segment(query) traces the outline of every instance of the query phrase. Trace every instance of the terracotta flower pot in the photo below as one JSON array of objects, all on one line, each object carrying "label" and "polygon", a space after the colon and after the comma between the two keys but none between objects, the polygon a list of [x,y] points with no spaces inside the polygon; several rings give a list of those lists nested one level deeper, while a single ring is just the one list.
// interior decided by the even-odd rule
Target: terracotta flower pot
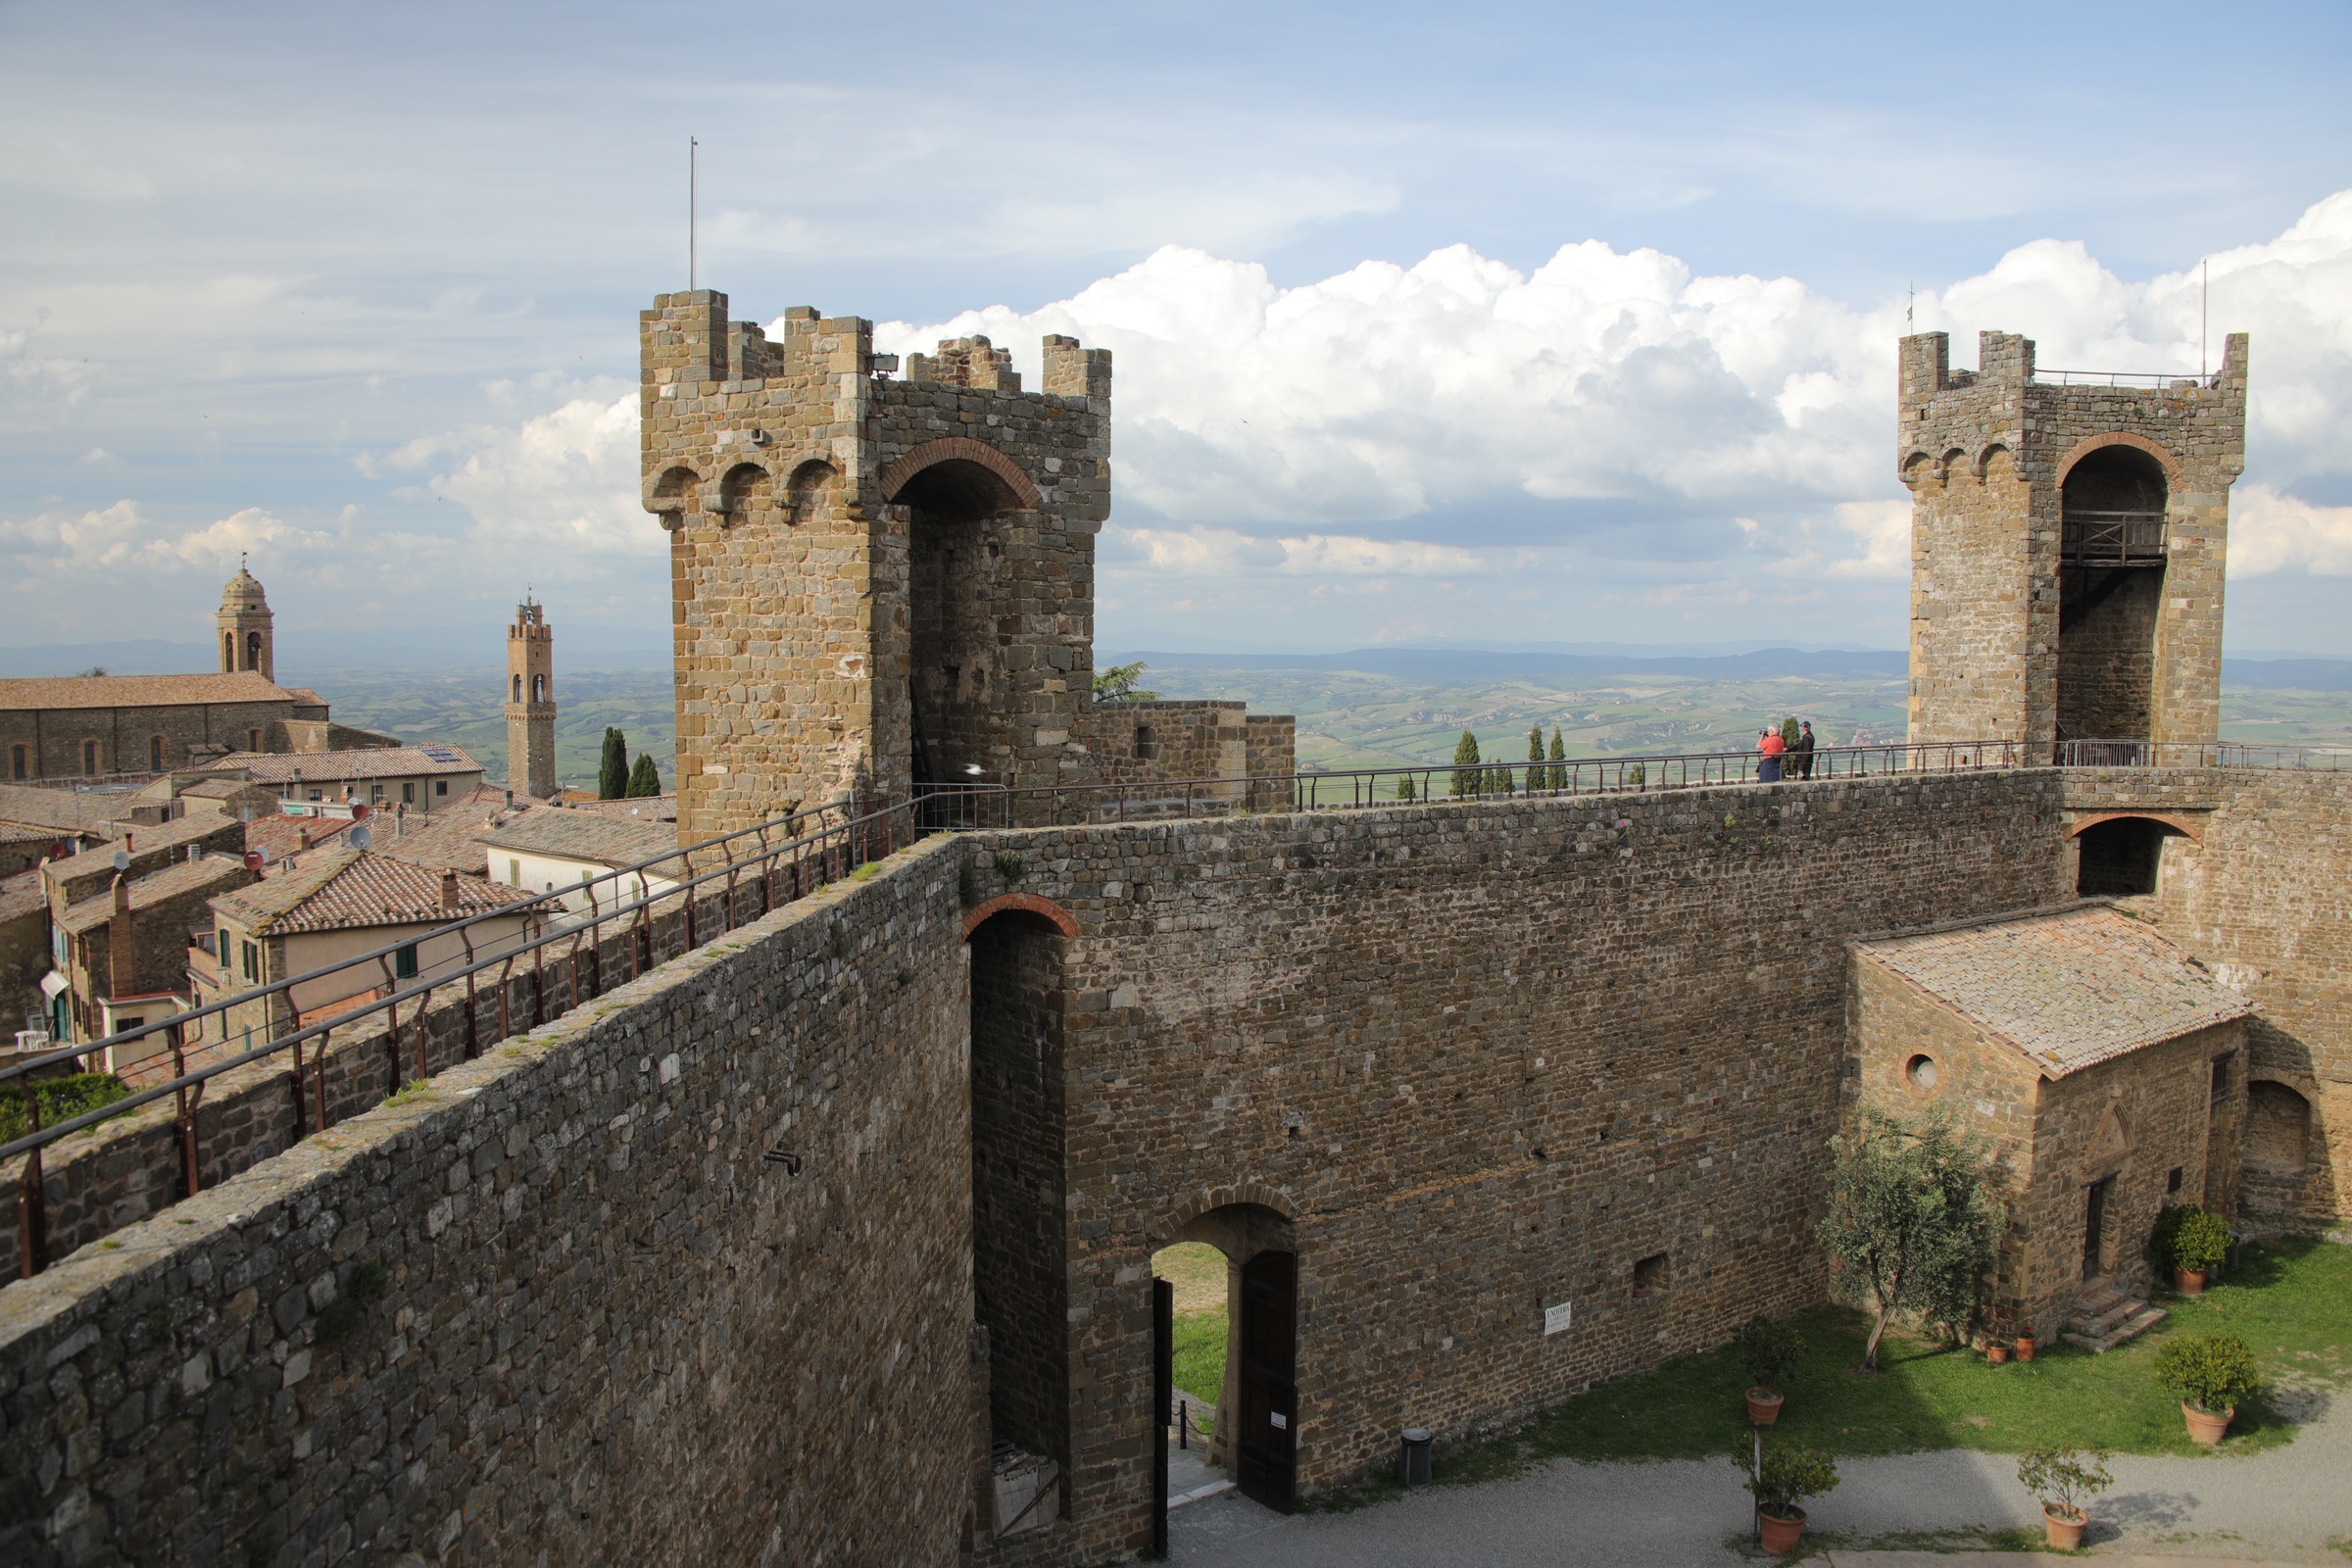
[{"label": "terracotta flower pot", "polygon": [[1786,1396],[1774,1391],[1759,1387],[1747,1389],[1745,1396],[1748,1417],[1752,1425],[1767,1426],[1775,1424]]},{"label": "terracotta flower pot", "polygon": [[2045,1504],[2044,1509],[2046,1541],[2051,1547],[2063,1550],[2079,1550],[2087,1520],[2086,1512],[2079,1510],[2071,1517]]},{"label": "terracotta flower pot", "polygon": [[2030,1331],[2019,1334],[2015,1341],[2016,1357],[2022,1362],[2030,1362],[2034,1358],[2035,1347],[2035,1340],[2034,1335]]},{"label": "terracotta flower pot", "polygon": [[2004,1364],[2008,1358],[2010,1350],[2008,1346],[1997,1343],[1990,1343],[1985,1348],[1985,1353],[1988,1363],[1995,1365]]},{"label": "terracotta flower pot", "polygon": [[1793,1517],[1781,1518],[1759,1508],[1757,1515],[1763,1549],[1778,1555],[1795,1550],[1800,1543],[1807,1515],[1802,1509],[1792,1510]]},{"label": "terracotta flower pot", "polygon": [[2206,1285],[2207,1276],[2205,1271],[2176,1267],[2174,1274],[2175,1291],[2183,1296],[2195,1296],[2201,1294]]},{"label": "terracotta flower pot", "polygon": [[2233,1406],[2219,1412],[2208,1411],[2185,1400],[2181,1404],[2189,1436],[2200,1445],[2215,1446],[2221,1443],[2235,1414]]}]

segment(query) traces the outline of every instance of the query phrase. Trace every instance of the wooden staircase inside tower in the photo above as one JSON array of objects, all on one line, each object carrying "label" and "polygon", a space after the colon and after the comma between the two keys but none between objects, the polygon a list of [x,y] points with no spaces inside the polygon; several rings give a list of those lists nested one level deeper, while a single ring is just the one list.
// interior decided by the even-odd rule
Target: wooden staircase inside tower
[{"label": "wooden staircase inside tower", "polygon": [[2061,1337],[2068,1343],[2099,1354],[2112,1349],[2166,1319],[2170,1313],[2130,1295],[2110,1279],[2088,1281]]}]

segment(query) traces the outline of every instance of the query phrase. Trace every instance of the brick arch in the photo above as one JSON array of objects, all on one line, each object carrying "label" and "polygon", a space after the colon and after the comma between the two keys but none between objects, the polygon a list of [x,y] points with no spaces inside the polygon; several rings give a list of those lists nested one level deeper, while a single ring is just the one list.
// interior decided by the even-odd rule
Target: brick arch
[{"label": "brick arch", "polygon": [[890,463],[879,477],[879,487],[884,502],[893,501],[907,482],[924,469],[946,461],[968,461],[986,468],[1008,486],[1021,509],[1034,510],[1044,505],[1043,494],[1021,469],[993,446],[967,437],[945,437],[923,443]]},{"label": "brick arch", "polygon": [[2093,826],[2120,819],[2137,819],[2157,822],[2195,842],[2202,843],[2202,829],[2186,817],[2171,813],[2147,810],[2112,810],[2089,814],[2071,824],[2066,831],[2066,837],[2075,838]]},{"label": "brick arch", "polygon": [[1934,456],[1923,449],[1915,449],[1904,456],[1898,466],[1898,479],[1908,487],[1917,488],[1934,472]]},{"label": "brick arch", "polygon": [[2185,482],[2181,464],[2171,451],[2149,438],[2129,431],[2111,431],[2089,437],[2077,444],[2056,466],[2052,483],[2062,487],[2072,468],[2093,452],[2108,447],[2121,445],[2138,449],[2155,458],[2165,469],[2169,495],[2181,489]]},{"label": "brick arch", "polygon": [[1298,1206],[1290,1196],[1278,1189],[1255,1182],[1243,1182],[1235,1185],[1205,1190],[1163,1212],[1153,1232],[1154,1236],[1174,1236],[1192,1221],[1218,1208],[1246,1204],[1267,1208],[1295,1227],[1298,1222]]},{"label": "brick arch", "polygon": [[968,910],[964,918],[963,935],[967,942],[981,924],[994,915],[1009,912],[1037,914],[1053,924],[1060,936],[1074,940],[1082,934],[1079,923],[1068,910],[1054,901],[1030,894],[1008,893],[989,899]]}]

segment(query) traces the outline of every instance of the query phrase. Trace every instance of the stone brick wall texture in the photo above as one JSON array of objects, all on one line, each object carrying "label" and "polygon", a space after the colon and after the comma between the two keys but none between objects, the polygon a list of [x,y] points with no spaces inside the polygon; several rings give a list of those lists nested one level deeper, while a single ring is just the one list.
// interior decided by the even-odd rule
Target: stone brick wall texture
[{"label": "stone brick wall texture", "polygon": [[[1981,333],[1979,370],[1952,371],[1946,333],[1924,333],[1900,340],[1896,468],[1913,497],[1910,735],[1914,741],[1988,739],[2048,745],[2068,723],[2104,729],[2139,721],[2137,730],[2081,738],[2209,741],[2217,732],[2229,488],[2243,467],[2248,339],[2230,334],[2213,386],[2182,378],[2164,388],[2068,384],[2035,379],[2034,344],[2019,335]],[[2070,462],[2102,445],[2132,445],[2155,457],[2167,469],[2166,563],[2062,631],[2061,489]]]},{"label": "stone brick wall texture", "polygon": [[952,845],[906,851],[888,873],[823,891],[440,1078],[416,1101],[384,1105],[0,1294],[0,1561],[35,1563],[434,1561],[445,1565],[545,1562],[950,1563],[958,1553],[972,1490],[965,1003]]},{"label": "stone brick wall texture", "polygon": [[2340,1224],[2352,1219],[2352,771],[2255,768],[2074,770],[2065,770],[2065,801],[2073,820],[2132,809],[2168,816],[2195,830],[2165,839],[2156,894],[2123,902],[2254,1001],[2258,1014],[2247,1023],[2250,1116],[2264,1116],[2267,1129],[2306,1134],[2300,1154],[2270,1137],[2257,1149],[2251,1124],[2240,1206],[2253,1219],[2284,1224]]},{"label": "stone brick wall texture", "polygon": [[[1022,856],[1018,891],[1059,902],[1082,922],[1063,974],[1072,1461],[1070,1520],[1004,1560],[1097,1562],[1148,1539],[1150,1256],[1208,1206],[1248,1200],[1289,1217],[1300,1247],[1298,1474],[1309,1491],[1390,1461],[1400,1427],[1425,1424],[1446,1442],[1512,1420],[1589,1385],[1721,1339],[1752,1310],[1792,1310],[1825,1287],[1811,1239],[1844,1069],[1844,940],[1862,932],[2054,902],[2065,892],[2053,772],[1889,779],[975,835],[967,898],[1005,891],[995,850]],[[1636,1298],[1632,1264],[1659,1251],[1669,1257],[1666,1289]],[[1546,1338],[1543,1308],[1573,1302],[1574,1328]]]}]

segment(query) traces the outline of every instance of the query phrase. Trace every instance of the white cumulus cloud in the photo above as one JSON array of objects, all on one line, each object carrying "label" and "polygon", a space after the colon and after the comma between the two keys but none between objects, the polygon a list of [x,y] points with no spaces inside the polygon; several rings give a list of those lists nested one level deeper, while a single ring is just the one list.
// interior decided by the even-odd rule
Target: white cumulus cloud
[{"label": "white cumulus cloud", "polygon": [[2232,577],[2254,577],[2300,570],[2321,576],[2352,576],[2352,508],[2313,505],[2261,484],[2240,484],[2233,497],[2228,569]]}]

